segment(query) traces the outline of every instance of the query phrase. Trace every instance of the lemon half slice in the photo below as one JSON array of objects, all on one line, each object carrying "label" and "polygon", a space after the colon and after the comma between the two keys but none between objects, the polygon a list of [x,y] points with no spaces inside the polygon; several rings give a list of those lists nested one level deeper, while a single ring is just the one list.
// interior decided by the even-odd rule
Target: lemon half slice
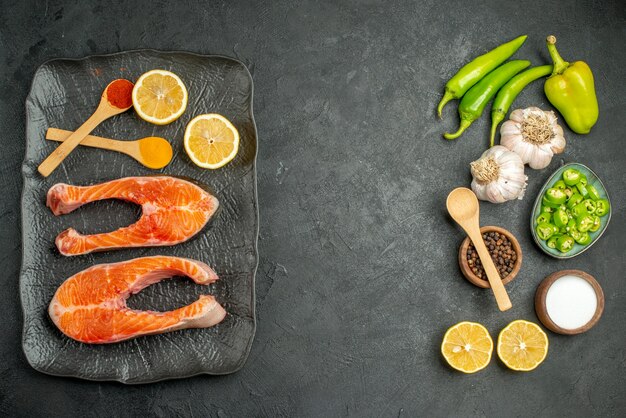
[{"label": "lemon half slice", "polygon": [[441,352],[448,363],[455,369],[465,373],[474,373],[485,368],[489,364],[493,350],[493,342],[487,330],[483,325],[472,322],[461,322],[449,328],[444,336],[441,348]]},{"label": "lemon half slice", "polygon": [[188,96],[187,90],[181,79],[175,74],[168,71],[155,69],[144,74],[136,81],[132,94],[132,99],[134,108],[139,117],[148,122],[159,125],[169,124],[179,118],[184,112],[187,106]]},{"label": "lemon half slice", "polygon": [[223,116],[218,114],[202,114],[191,120],[187,126],[184,138],[184,144],[186,152],[195,164],[201,167],[211,169],[216,169],[225,165],[235,157],[238,151],[240,138],[237,130],[230,121]]},{"label": "lemon half slice", "polygon": [[529,371],[535,369],[538,365],[542,363],[547,355],[549,343],[547,335],[537,324],[523,320],[516,320],[507,325],[499,334],[497,345],[497,352],[499,357],[508,368],[519,371]]}]

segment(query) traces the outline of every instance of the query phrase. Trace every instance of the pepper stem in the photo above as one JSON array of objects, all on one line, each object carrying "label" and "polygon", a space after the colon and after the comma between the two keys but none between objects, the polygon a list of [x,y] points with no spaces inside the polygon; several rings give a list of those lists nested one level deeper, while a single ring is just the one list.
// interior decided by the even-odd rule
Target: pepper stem
[{"label": "pepper stem", "polygon": [[446,133],[442,136],[447,139],[450,140],[458,138],[472,123],[473,122],[465,119],[461,119],[460,126],[457,132],[450,134],[452,133]]},{"label": "pepper stem", "polygon": [[502,121],[504,117],[501,113],[497,113],[494,115],[492,115],[492,121],[490,137],[490,147],[493,147],[495,144],[495,137],[497,128],[501,121]]},{"label": "pepper stem", "polygon": [[561,74],[565,71],[570,64],[563,60],[556,48],[556,37],[552,35],[549,35],[546,40],[547,47],[551,57],[554,63],[553,69],[552,76],[556,75]]},{"label": "pepper stem", "polygon": [[439,103],[437,108],[437,112],[440,119],[442,118],[442,111],[444,107],[447,103],[455,98],[453,93],[452,93],[446,88],[445,92],[443,97]]}]

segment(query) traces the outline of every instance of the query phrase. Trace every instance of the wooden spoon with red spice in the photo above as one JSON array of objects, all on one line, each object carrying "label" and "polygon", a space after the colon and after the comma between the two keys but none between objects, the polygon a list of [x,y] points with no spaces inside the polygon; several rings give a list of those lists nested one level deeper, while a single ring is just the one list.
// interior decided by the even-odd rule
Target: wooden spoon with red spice
[{"label": "wooden spoon with red spice", "polygon": [[124,112],[132,106],[132,91],[135,84],[125,79],[118,79],[111,82],[105,89],[102,95],[97,109],[87,120],[62,143],[39,165],[38,169],[39,173],[45,177],[49,176],[85,137],[90,133],[103,121],[111,117]]}]

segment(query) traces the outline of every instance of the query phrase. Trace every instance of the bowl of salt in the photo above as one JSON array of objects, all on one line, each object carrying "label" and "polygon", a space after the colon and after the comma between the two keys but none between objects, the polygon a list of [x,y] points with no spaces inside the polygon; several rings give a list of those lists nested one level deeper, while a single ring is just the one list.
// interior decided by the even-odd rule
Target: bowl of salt
[{"label": "bowl of salt", "polygon": [[567,335],[579,334],[587,331],[599,321],[604,308],[604,295],[601,287],[594,277],[587,273],[579,270],[563,270],[551,274],[542,281],[538,287],[535,296],[535,309],[538,317],[545,327],[556,333]]}]

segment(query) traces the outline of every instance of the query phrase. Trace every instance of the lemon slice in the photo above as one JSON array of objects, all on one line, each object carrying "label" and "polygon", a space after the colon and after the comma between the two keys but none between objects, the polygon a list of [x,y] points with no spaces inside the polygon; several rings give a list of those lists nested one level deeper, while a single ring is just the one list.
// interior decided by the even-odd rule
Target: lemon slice
[{"label": "lemon slice", "polygon": [[135,84],[132,94],[132,99],[134,108],[139,117],[148,122],[159,125],[169,124],[179,118],[184,112],[187,106],[188,96],[187,90],[181,79],[176,75],[168,71],[158,70],[152,70],[142,75]]},{"label": "lemon slice", "polygon": [[225,165],[235,157],[238,151],[239,143],[239,134],[237,130],[228,119],[221,115],[217,114],[202,114],[191,120],[187,126],[184,138],[184,144],[186,152],[195,164],[201,167],[211,169],[216,169]]},{"label": "lemon slice", "polygon": [[547,355],[549,343],[547,335],[537,324],[523,320],[516,320],[507,325],[499,334],[497,345],[497,352],[499,357],[508,368],[519,371],[529,371],[534,369],[541,364]]},{"label": "lemon slice", "polygon": [[493,342],[487,330],[483,325],[472,322],[461,322],[449,328],[444,336],[441,348],[441,352],[448,363],[455,369],[465,373],[474,373],[485,368],[490,361],[493,349]]}]

